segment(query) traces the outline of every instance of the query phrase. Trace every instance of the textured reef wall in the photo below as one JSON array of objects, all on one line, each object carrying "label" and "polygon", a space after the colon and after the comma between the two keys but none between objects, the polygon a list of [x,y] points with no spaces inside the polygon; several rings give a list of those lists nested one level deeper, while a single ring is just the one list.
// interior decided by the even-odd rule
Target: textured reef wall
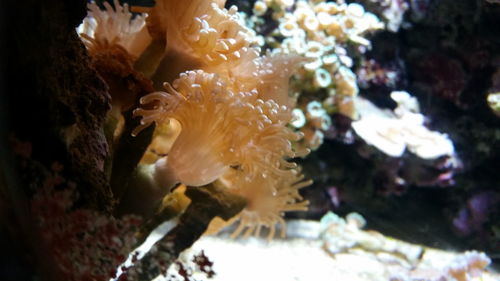
[{"label": "textured reef wall", "polygon": [[[10,1],[2,4],[1,65],[0,208],[2,263],[14,267],[0,267],[0,280],[32,280],[33,276],[46,280],[109,280],[121,272],[123,278],[147,280],[165,272],[172,263],[185,270],[175,258],[204,234],[214,234],[229,226],[231,236],[285,237],[286,216],[317,219],[330,210],[343,214],[355,211],[364,214],[368,227],[410,241],[446,248],[483,250],[497,259],[500,248],[500,179],[497,170],[500,162],[499,41],[495,28],[500,22],[500,5],[494,1],[404,1],[400,0],[318,1],[263,0],[259,1],[96,1]],[[132,251],[154,233],[163,232],[153,251],[145,253]],[[201,268],[211,268],[210,262],[202,252],[194,262]]]}]

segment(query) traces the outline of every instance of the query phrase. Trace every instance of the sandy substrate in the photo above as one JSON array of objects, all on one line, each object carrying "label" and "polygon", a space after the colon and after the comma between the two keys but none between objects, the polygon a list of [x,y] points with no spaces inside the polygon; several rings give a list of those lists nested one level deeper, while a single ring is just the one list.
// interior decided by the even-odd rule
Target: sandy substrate
[{"label": "sandy substrate", "polygon": [[[325,238],[314,235],[314,229],[320,227],[313,222],[296,222],[291,226],[300,228],[302,233],[291,230],[293,238],[268,240],[258,238],[240,239],[233,240],[226,237],[203,237],[181,256],[180,261],[192,270],[192,280],[241,281],[313,281],[330,280],[353,281],[395,281],[454,280],[452,279],[442,279],[452,264],[457,264],[457,260],[461,262],[462,253],[449,252],[413,245],[383,236],[378,233],[368,232],[359,230],[364,235],[374,236],[377,241],[386,241],[382,244],[375,245],[371,243],[366,247],[360,244],[340,250],[336,253],[332,253],[325,248]],[[191,261],[193,256],[203,251],[213,263],[213,270],[217,274],[209,280]],[[486,270],[480,276],[473,277],[477,272],[465,275],[468,279],[458,281],[500,281],[500,275]],[[169,271],[167,278],[157,278],[157,281],[164,280],[183,280],[177,273],[179,267],[174,265]],[[412,259],[411,254],[406,254],[404,249],[422,249],[417,259]]]}]

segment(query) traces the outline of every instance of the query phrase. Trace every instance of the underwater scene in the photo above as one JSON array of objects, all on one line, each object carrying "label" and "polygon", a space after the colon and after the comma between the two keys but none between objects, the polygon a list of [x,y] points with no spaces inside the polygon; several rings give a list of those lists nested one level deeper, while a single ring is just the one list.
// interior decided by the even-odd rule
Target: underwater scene
[{"label": "underwater scene", "polygon": [[0,56],[0,281],[450,281],[500,281],[500,0],[28,0],[1,2]]}]

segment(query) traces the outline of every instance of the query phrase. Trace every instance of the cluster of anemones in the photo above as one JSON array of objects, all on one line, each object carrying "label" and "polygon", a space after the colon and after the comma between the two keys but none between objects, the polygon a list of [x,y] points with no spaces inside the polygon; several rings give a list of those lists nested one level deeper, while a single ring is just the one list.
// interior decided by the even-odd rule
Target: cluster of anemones
[{"label": "cluster of anemones", "polygon": [[[165,81],[164,88],[144,96],[140,100],[141,107],[134,111],[134,115],[141,118],[141,123],[132,134],[137,134],[153,123],[157,124],[156,133],[151,146],[156,156],[149,156],[145,162],[150,163],[152,177],[157,184],[167,189],[178,183],[193,186],[200,186],[212,183],[224,186],[228,192],[237,194],[247,199],[248,205],[232,222],[239,220],[240,225],[234,234],[238,235],[246,228],[245,234],[259,234],[262,227],[269,227],[269,237],[274,236],[276,223],[284,224],[282,217],[283,211],[306,210],[307,204],[298,193],[298,189],[308,185],[311,181],[305,181],[297,165],[289,160],[297,156],[291,144],[301,138],[301,134],[295,132],[287,126],[292,120],[293,99],[288,96],[288,81],[291,74],[304,59],[290,54],[268,54],[261,57],[259,48],[251,45],[253,32],[241,24],[236,8],[224,9],[224,1],[204,1],[200,0],[183,2],[167,0],[158,0],[155,7],[142,10],[148,13],[144,26],[139,30],[137,22],[145,17],[132,19],[126,7],[122,9],[116,1],[114,10],[108,6],[106,11],[96,10],[95,4],[90,4],[91,15],[98,15],[92,33],[88,32],[83,37],[88,42],[87,47],[117,45],[128,51],[126,39],[148,38],[144,53],[136,56],[141,63],[153,52],[154,44],[165,42],[165,53],[156,57],[163,61],[156,64],[156,73],[146,76]],[[97,36],[102,25],[116,27],[113,35]],[[177,71],[177,78],[170,83],[165,71]],[[124,21],[130,25],[130,29],[124,28]],[[149,36],[143,36],[144,29],[148,31]],[[190,63],[178,63],[180,58]],[[136,36],[130,35],[132,29]]]},{"label": "cluster of anemones", "polygon": [[225,186],[229,192],[235,193],[247,199],[249,205],[236,217],[241,219],[240,229],[247,227],[247,233],[258,233],[262,225],[271,228],[270,236],[274,236],[274,225],[278,222],[283,224],[282,212],[292,210],[304,210],[307,204],[298,193],[298,189],[311,183],[304,180],[296,164],[287,160],[295,156],[291,143],[299,139],[301,135],[292,131],[287,125],[291,120],[292,116],[288,107],[279,105],[272,100],[264,101],[259,98],[256,90],[248,92],[233,92],[218,75],[198,70],[184,73],[172,84],[165,84],[166,92],[156,92],[142,98],[140,102],[147,106],[136,110],[135,114],[142,117],[143,122],[136,132],[154,122],[160,123],[174,121],[180,124],[181,130],[168,152],[168,156],[160,158],[154,163],[153,175],[158,182],[167,187],[179,182],[190,186],[201,186],[218,180],[218,184]]}]

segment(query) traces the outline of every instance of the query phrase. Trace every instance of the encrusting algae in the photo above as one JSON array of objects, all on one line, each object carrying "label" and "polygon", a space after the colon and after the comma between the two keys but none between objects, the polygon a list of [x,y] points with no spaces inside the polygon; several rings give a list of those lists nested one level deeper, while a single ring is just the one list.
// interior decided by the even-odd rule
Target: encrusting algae
[{"label": "encrusting algae", "polygon": [[[284,231],[283,211],[307,210],[308,203],[299,195],[298,190],[312,183],[303,177],[299,167],[290,159],[307,154],[307,150],[295,151],[292,144],[301,139],[303,133],[297,133],[289,125],[294,119],[292,111],[296,101],[288,95],[289,78],[305,60],[298,55],[281,53],[261,55],[261,49],[255,45],[255,32],[244,26],[236,7],[224,8],[225,1],[182,1],[158,0],[153,8],[132,8],[146,13],[133,17],[126,5],[122,6],[115,0],[113,9],[109,4],[105,5],[106,10],[100,10],[94,2],[89,4],[89,15],[80,29],[82,37],[93,59],[105,53],[122,54],[129,65],[134,65],[136,71],[151,79],[156,90],[142,97],[132,115],[142,118],[140,124],[132,133],[136,136],[155,122],[156,131],[148,152],[143,159],[144,165],[151,165],[151,177],[162,189],[169,189],[178,183],[190,186],[201,186],[213,183],[247,200],[247,207],[224,226],[239,220],[239,225],[232,236],[258,234],[263,227],[269,228],[268,237],[274,237],[276,224],[281,224],[282,236]],[[116,64],[117,56],[110,56],[109,65]],[[152,62],[145,68],[144,62]],[[107,75],[104,79],[114,77]]]}]

